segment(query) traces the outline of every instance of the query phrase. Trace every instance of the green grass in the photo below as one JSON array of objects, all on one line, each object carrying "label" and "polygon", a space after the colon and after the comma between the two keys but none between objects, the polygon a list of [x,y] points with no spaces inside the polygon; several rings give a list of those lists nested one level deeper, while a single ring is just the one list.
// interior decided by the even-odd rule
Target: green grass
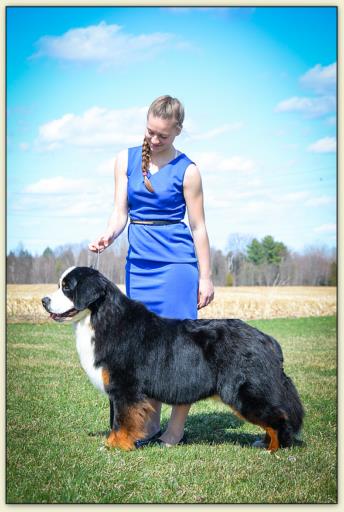
[{"label": "green grass", "polygon": [[[305,404],[306,414],[303,434],[304,444],[273,454],[248,446],[263,431],[258,427],[239,420],[222,403],[209,400],[193,404],[186,425],[189,444],[171,449],[155,447],[129,452],[105,449],[103,444],[108,427],[108,401],[92,387],[78,362],[73,333],[71,326],[51,324],[8,324],[7,340],[7,503],[287,503],[337,503],[336,370],[336,319],[332,317],[315,318],[256,321],[249,323],[277,338],[284,350],[286,371],[293,379]],[[170,407],[163,406],[163,426],[168,420]]]}]

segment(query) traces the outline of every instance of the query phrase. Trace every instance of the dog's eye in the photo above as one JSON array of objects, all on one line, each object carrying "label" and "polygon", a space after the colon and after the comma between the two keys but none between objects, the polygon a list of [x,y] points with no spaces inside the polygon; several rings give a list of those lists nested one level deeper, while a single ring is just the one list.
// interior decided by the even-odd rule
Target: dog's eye
[{"label": "dog's eye", "polygon": [[63,282],[62,285],[62,290],[65,291],[70,291],[70,289],[69,285]]}]

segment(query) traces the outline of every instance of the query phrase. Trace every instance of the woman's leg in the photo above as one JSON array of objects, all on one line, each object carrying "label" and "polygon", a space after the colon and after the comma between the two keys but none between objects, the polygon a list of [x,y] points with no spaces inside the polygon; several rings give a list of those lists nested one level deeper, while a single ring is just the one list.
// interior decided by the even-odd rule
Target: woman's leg
[{"label": "woman's leg", "polygon": [[160,429],[160,419],[161,409],[162,403],[154,399],[148,399],[148,401],[152,406],[154,409],[154,411],[150,416],[145,426],[146,436],[146,438],[149,438],[157,433]]},{"label": "woman's leg", "polygon": [[[186,318],[197,319],[198,269],[197,264],[164,264],[145,261],[137,263],[127,262],[126,269],[126,292],[129,297],[144,303],[148,309],[161,316],[182,319]],[[185,422],[191,405],[172,406],[171,416],[166,430],[159,438],[168,445],[177,444],[183,436]],[[146,424],[146,438],[150,437],[160,430],[160,424],[161,402],[151,399],[149,401],[155,410]],[[186,300],[180,301],[181,295]]]},{"label": "woman's leg", "polygon": [[[166,287],[164,299],[162,315],[166,317],[183,319],[188,318],[193,319],[197,319],[198,269],[197,264],[181,264],[179,263],[167,265],[164,280]],[[182,438],[184,434],[184,425],[191,406],[191,404],[177,405],[172,407],[171,416],[167,428],[160,437],[163,442],[171,446],[177,444]],[[183,300],[179,299],[183,296]]]},{"label": "woman's leg", "polygon": [[182,439],[184,432],[184,427],[187,416],[191,406],[190,403],[186,405],[179,405],[173,406],[170,419],[167,428],[164,432],[160,437],[161,440],[168,445],[174,445],[178,443]]}]

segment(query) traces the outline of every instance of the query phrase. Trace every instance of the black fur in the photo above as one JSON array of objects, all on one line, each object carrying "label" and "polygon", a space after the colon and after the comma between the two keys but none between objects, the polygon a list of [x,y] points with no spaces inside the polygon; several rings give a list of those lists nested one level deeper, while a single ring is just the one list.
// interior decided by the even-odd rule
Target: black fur
[{"label": "black fur", "polygon": [[142,303],[129,299],[118,288],[96,270],[85,267],[78,267],[70,272],[63,280],[64,292],[74,303],[76,309],[88,308],[91,312],[91,323],[95,332],[95,347],[96,365],[109,371],[110,382],[106,389],[112,404],[111,410],[112,424],[116,427],[120,426],[122,413],[129,406],[140,403],[148,397],[169,404],[190,404],[202,399],[217,395],[250,422],[271,428],[278,432],[278,439],[281,446],[291,446],[294,436],[301,429],[304,412],[299,396],[290,378],[284,373],[281,347],[274,338],[239,320],[174,320],[160,317],[148,310]]}]

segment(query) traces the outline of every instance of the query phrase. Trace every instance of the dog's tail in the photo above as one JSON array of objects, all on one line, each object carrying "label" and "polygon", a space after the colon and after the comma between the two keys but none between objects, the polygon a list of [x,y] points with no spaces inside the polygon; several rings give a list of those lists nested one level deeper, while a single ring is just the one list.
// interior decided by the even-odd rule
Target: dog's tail
[{"label": "dog's tail", "polygon": [[304,415],[304,409],[302,405],[301,400],[294,384],[290,377],[289,377],[283,372],[283,386],[282,390],[283,394],[283,408],[286,414],[287,419],[286,420],[285,427],[279,431],[279,439],[281,446],[289,446],[295,442],[300,441],[301,432]]}]

